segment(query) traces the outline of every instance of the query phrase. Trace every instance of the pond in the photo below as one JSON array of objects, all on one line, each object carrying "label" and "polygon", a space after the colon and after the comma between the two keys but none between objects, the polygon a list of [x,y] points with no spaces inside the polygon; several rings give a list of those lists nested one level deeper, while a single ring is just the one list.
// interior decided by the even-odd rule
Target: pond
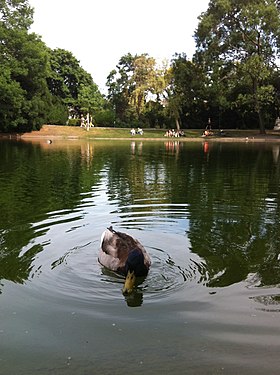
[{"label": "pond", "polygon": [[[270,143],[151,142],[54,140],[50,145],[44,140],[39,142],[2,140],[0,144],[0,208],[0,359],[1,373],[9,375],[49,374],[64,375],[122,374],[130,372],[134,374],[278,374],[280,366],[279,350],[280,342],[280,144]],[[101,234],[110,225],[137,238],[151,255],[152,264],[149,274],[129,297],[122,296],[123,279],[101,267],[97,260]]]}]

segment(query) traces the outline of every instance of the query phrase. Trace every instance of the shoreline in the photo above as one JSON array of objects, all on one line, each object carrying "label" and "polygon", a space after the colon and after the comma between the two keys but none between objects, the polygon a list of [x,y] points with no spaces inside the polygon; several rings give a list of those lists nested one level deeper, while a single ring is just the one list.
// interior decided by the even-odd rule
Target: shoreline
[{"label": "shoreline", "polygon": [[[38,131],[33,131],[29,133],[16,134],[8,133],[0,133],[0,139],[17,140],[83,140],[93,141],[104,140],[113,141],[117,140],[124,141],[153,141],[176,142],[273,142],[280,143],[280,132],[269,130],[263,135],[258,133],[258,130],[226,130],[227,136],[215,136],[215,135],[206,137],[201,135],[202,129],[194,130],[186,130],[186,132],[192,132],[193,136],[177,137],[170,137],[149,136],[149,134],[155,133],[164,132],[164,129],[150,130],[146,131],[147,136],[131,136],[130,134],[126,136],[126,133],[129,132],[129,128],[122,129],[120,128],[91,128],[88,132],[83,128],[60,125],[45,125]],[[106,129],[110,133],[114,134],[111,136],[103,136]]]}]

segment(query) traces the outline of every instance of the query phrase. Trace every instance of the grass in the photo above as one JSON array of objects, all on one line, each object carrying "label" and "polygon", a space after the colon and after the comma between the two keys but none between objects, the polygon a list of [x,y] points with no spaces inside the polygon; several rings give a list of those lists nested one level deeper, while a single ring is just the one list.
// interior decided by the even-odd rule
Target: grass
[{"label": "grass", "polygon": [[[98,127],[90,128],[88,132],[85,128],[70,126],[44,125],[40,131],[33,131],[30,133],[26,133],[19,135],[23,138],[57,138],[66,139],[70,138],[97,139],[140,139],[170,139],[164,137],[166,129],[144,129],[144,135],[139,135],[131,136],[129,128],[104,128]],[[208,137],[204,139],[246,138],[246,137],[254,139],[260,137],[259,130],[226,130],[226,137]],[[203,132],[202,128],[194,130],[188,129],[184,130],[185,136],[184,138],[180,138],[180,140],[189,139],[200,139]],[[271,130],[267,132],[266,137],[272,137],[275,139],[279,139],[280,133],[276,131]]]},{"label": "grass", "polygon": [[[126,139],[133,138],[137,139],[142,138],[149,138],[154,139],[159,138],[163,138],[166,130],[162,129],[144,129],[144,133],[142,136],[140,135],[131,136],[129,128],[106,128],[96,127],[90,128],[88,132],[85,128],[70,126],[44,125],[40,131],[33,131],[30,133],[25,133],[21,135],[23,138],[32,137],[47,137],[76,138],[98,138],[107,139],[117,138]],[[188,138],[194,138],[202,135],[202,131],[201,130],[188,130],[184,132]]]}]

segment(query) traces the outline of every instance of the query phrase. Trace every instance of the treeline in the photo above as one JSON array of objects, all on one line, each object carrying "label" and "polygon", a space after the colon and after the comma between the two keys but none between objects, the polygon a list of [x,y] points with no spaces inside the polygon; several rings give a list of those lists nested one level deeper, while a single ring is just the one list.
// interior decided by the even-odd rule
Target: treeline
[{"label": "treeline", "polygon": [[213,128],[259,128],[263,134],[266,128],[272,128],[280,110],[280,76],[277,64],[280,48],[280,21],[279,2],[275,0],[211,0],[206,11],[200,15],[198,26],[194,33],[196,48],[194,56],[189,58],[183,53],[175,54],[171,62],[166,61],[160,62],[146,54],[133,55],[129,53],[121,57],[115,69],[110,72],[107,79],[108,96],[102,96],[98,87],[71,52],[62,49],[50,50],[36,34],[28,32],[33,20],[33,11],[26,0],[0,0],[0,70],[0,131],[27,131],[40,128],[43,123],[79,125],[81,114],[89,113],[93,118],[93,122],[100,126],[182,128],[203,128],[210,121]]},{"label": "treeline", "polygon": [[141,126],[161,126],[191,128],[205,127],[209,120],[214,128],[259,128],[263,134],[266,128],[272,128],[279,114],[280,100],[280,77],[278,63],[280,43],[280,24],[279,1],[271,0],[211,0],[206,12],[201,14],[197,28],[194,33],[196,48],[194,56],[190,59],[183,53],[175,55],[170,65],[166,64],[159,67],[153,58],[146,55],[135,56],[127,55],[121,58],[117,67],[109,75],[107,84],[109,93],[108,100],[114,105],[117,122],[128,124],[141,122]]},{"label": "treeline", "polygon": [[[106,123],[107,102],[100,92],[89,73],[84,70],[71,52],[61,49],[52,50],[45,45],[37,34],[28,32],[33,20],[33,10],[29,5],[28,0],[0,0],[0,132],[22,132],[40,129],[43,124],[79,124],[81,113],[90,112],[94,113],[102,119],[104,124]],[[109,126],[112,121],[108,121]]]}]

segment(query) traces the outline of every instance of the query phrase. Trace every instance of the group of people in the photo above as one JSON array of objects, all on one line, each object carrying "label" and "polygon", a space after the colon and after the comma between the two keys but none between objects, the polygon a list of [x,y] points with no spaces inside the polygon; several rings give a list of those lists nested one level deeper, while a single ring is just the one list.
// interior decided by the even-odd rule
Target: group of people
[{"label": "group of people", "polygon": [[214,133],[212,130],[206,129],[205,129],[202,135],[202,137],[215,136],[213,135],[218,136],[219,136],[223,137],[227,135],[226,134],[223,129],[220,129]]},{"label": "group of people", "polygon": [[177,130],[175,131],[174,129],[170,129],[167,131],[166,132],[164,136],[167,137],[181,137],[185,136],[184,132],[181,130]]},{"label": "group of people", "polygon": [[86,119],[82,114],[81,119],[81,123],[80,127],[84,127],[88,129],[91,127],[94,127],[92,120],[92,115],[91,117],[88,113],[86,117]]},{"label": "group of people", "polygon": [[204,131],[202,135],[204,137],[210,136],[214,135],[214,134],[211,127],[211,120],[212,119],[208,118],[208,122]]},{"label": "group of people", "polygon": [[212,136],[214,134],[212,130],[206,129],[205,129],[202,135],[203,137]]},{"label": "group of people", "polygon": [[139,126],[136,131],[133,127],[130,131],[131,135],[133,136],[137,134],[142,135],[143,135],[143,131],[141,127],[140,129]]}]

